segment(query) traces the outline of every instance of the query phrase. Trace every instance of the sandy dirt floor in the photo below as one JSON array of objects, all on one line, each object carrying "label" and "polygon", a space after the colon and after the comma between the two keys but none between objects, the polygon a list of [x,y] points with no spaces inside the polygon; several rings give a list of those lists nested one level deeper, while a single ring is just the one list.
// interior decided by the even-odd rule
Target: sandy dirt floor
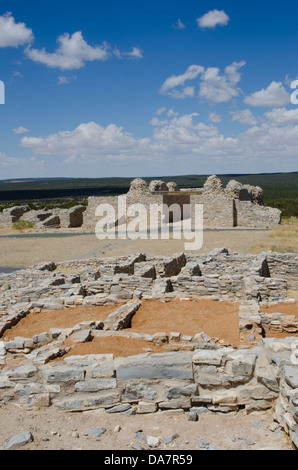
[{"label": "sandy dirt floor", "polygon": [[265,305],[261,306],[260,311],[260,312],[267,313],[282,313],[286,315],[293,315],[297,317],[298,317],[298,301],[293,302],[295,303],[282,303],[271,305]]},{"label": "sandy dirt floor", "polygon": [[57,362],[62,361],[69,356],[93,354],[112,354],[116,357],[127,357],[147,352],[158,353],[164,353],[169,352],[163,347],[150,342],[132,338],[119,337],[95,338],[90,342],[75,344],[69,338],[64,342],[66,346],[70,346],[71,348],[70,352],[52,362]]},{"label": "sandy dirt floor", "polygon": [[[75,229],[68,233],[73,236],[62,237],[57,231],[52,233],[36,237],[29,234],[24,237],[15,237],[15,232],[2,229],[0,233],[0,267],[28,267],[43,261],[61,262],[66,260],[127,255],[133,253],[145,252],[149,255],[170,255],[185,251],[185,240],[114,240],[98,240],[94,234],[80,234]],[[204,241],[202,249],[195,253],[203,253],[219,247],[225,247],[233,252],[248,253],[257,243],[267,239],[268,230],[244,230],[237,229],[226,231],[204,231]],[[14,237],[6,237],[13,233]]]},{"label": "sandy dirt floor", "polygon": [[67,308],[60,310],[43,310],[37,313],[32,312],[21,320],[14,326],[10,329],[5,331],[5,337],[12,339],[17,336],[21,336],[31,338],[35,335],[49,330],[51,328],[67,328],[72,327],[77,324],[84,321],[104,321],[110,313],[117,309],[114,305],[104,305],[106,306],[90,307],[85,307]]},{"label": "sandy dirt floor", "polygon": [[[293,450],[292,446],[283,432],[278,429],[274,432],[272,427],[273,419],[272,412],[256,412],[246,415],[241,411],[236,414],[225,415],[213,414],[201,415],[198,422],[191,422],[187,420],[187,413],[182,412],[159,412],[155,414],[129,416],[121,414],[109,414],[102,410],[91,411],[80,413],[63,413],[53,409],[25,412],[15,407],[10,405],[0,410],[0,420],[6,426],[0,426],[0,449],[6,447],[10,439],[23,432],[30,431],[34,440],[22,448],[30,450],[123,450],[130,451],[127,455],[134,455],[132,446],[138,446],[136,450],[150,450],[146,440],[149,435],[160,439],[158,449],[171,451],[180,450],[257,450],[262,449]],[[84,435],[85,431],[98,427],[106,428],[106,432],[99,438]],[[174,435],[179,435],[170,443],[166,444],[162,441]]]},{"label": "sandy dirt floor", "polygon": [[[141,306],[132,319],[131,328],[126,330],[151,334],[162,332],[169,333],[173,331],[188,335],[193,335],[203,331],[211,337],[218,337],[232,343],[239,344],[238,317],[239,304],[235,302],[215,301],[208,299],[200,299],[196,302],[179,300],[168,302],[163,302],[151,300],[143,301]],[[33,312],[22,319],[15,326],[5,331],[5,337],[11,340],[18,336],[22,336],[30,338],[51,328],[65,328],[72,327],[80,322],[87,321],[104,321],[110,313],[119,308],[113,304],[104,306],[68,308],[51,311],[43,310],[38,313]]]},{"label": "sandy dirt floor", "polygon": [[[296,299],[295,303],[284,303],[266,306],[266,305],[262,306],[260,310],[263,313],[282,313],[286,315],[293,315],[298,318],[298,302]],[[291,334],[287,332],[281,332],[270,330],[266,330],[266,337],[285,338],[289,336],[294,336],[298,337],[298,334]]]},{"label": "sandy dirt floor", "polygon": [[151,301],[143,302],[140,308],[132,319],[131,330],[151,334],[159,332],[164,332],[169,333],[174,331],[179,332],[185,335],[193,335],[203,331],[211,337],[217,337],[233,344],[238,345],[240,340],[239,333],[239,322],[238,317],[239,307],[238,303],[226,302],[218,302],[207,299],[200,299],[196,302],[179,300],[168,302]]},{"label": "sandy dirt floor", "polygon": [[[131,327],[127,331],[153,334],[163,332],[169,334],[173,331],[192,336],[203,331],[212,338],[218,338],[236,346],[240,344],[240,338],[238,324],[238,315],[239,305],[235,302],[219,302],[208,299],[200,299],[196,302],[179,300],[169,302],[151,301],[143,301],[141,307],[132,319]],[[63,328],[72,327],[81,321],[104,321],[110,313],[118,307],[110,306],[67,308],[62,310],[32,312],[10,329],[5,331],[4,340],[11,340],[19,336],[31,338],[35,335],[48,331],[52,328]],[[81,344],[74,344],[70,338],[65,341],[65,345],[71,347],[71,351],[66,355],[56,360],[61,360],[70,355],[103,354],[112,354],[116,357],[125,357],[145,352],[151,349],[154,353],[167,351],[166,347],[160,347],[152,343],[141,340],[119,337],[95,338],[89,342]]]}]

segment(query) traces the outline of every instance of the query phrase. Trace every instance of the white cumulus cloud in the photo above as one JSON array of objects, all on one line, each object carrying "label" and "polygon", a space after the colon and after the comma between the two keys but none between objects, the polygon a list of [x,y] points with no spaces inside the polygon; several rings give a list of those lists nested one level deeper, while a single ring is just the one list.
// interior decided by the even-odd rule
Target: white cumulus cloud
[{"label": "white cumulus cloud", "polygon": [[62,70],[70,70],[83,68],[86,62],[101,60],[100,61],[107,60],[110,54],[109,49],[109,45],[105,42],[101,45],[92,46],[87,43],[82,36],[82,32],[78,31],[70,35],[66,33],[58,37],[57,42],[59,46],[55,52],[49,53],[44,48],[40,50],[34,49],[28,46],[25,51],[28,58],[35,62],[45,65],[51,68],[58,68]]},{"label": "white cumulus cloud", "polygon": [[183,74],[179,75],[172,75],[171,77],[167,78],[160,89],[160,94],[168,94],[176,98],[180,98],[194,95],[194,91],[193,87],[186,87],[181,90],[183,91],[175,90],[176,87],[184,86],[185,82],[189,80],[193,80],[199,76],[197,75],[204,73],[204,67],[196,65],[191,65]]},{"label": "white cumulus cloud", "polygon": [[244,98],[244,102],[250,106],[259,107],[281,107],[286,105],[290,103],[290,95],[285,89],[282,82],[273,81],[267,88],[253,93],[251,95]]},{"label": "white cumulus cloud", "polygon": [[62,131],[58,133],[49,135],[45,137],[22,137],[21,142],[22,146],[33,149],[37,154],[50,155],[64,155],[71,156],[94,157],[112,155],[117,159],[121,157],[122,153],[130,152],[134,149],[138,149],[146,139],[136,139],[130,133],[123,132],[123,128],[112,124],[104,127],[94,122],[80,124],[78,127],[71,131]]},{"label": "white cumulus cloud", "polygon": [[214,112],[210,112],[212,113],[209,113],[209,119],[208,117],[209,121],[210,121],[214,123],[218,123],[222,121],[222,119],[220,115]]},{"label": "white cumulus cloud", "polygon": [[185,86],[185,82],[193,80],[199,77],[199,87],[198,96],[204,101],[211,103],[222,103],[230,101],[234,97],[238,96],[240,92],[238,85],[241,79],[241,75],[238,70],[245,65],[245,61],[241,61],[239,62],[234,62],[226,67],[225,68],[223,74],[218,67],[210,67],[206,69],[200,65],[191,65],[183,74],[177,75],[173,75],[167,78],[159,90],[161,94],[166,94],[179,99],[196,96],[195,86]]},{"label": "white cumulus cloud", "polygon": [[26,128],[22,126],[19,127],[12,130],[14,134],[24,134],[29,132],[31,131]]},{"label": "white cumulus cloud", "polygon": [[230,112],[233,121],[238,121],[243,124],[246,125],[250,126],[255,125],[257,124],[257,120],[253,114],[249,109],[246,109],[237,111],[232,111]]},{"label": "white cumulus cloud", "polygon": [[167,124],[168,124],[168,120],[167,119],[161,120],[157,119],[159,118],[153,117],[151,121],[150,120],[150,125],[155,126],[163,126]]},{"label": "white cumulus cloud", "polygon": [[230,19],[228,15],[222,10],[220,11],[216,9],[211,11],[210,11],[201,17],[197,19],[198,26],[201,28],[214,28],[217,26],[223,26],[227,25]]},{"label": "white cumulus cloud", "polygon": [[287,125],[294,124],[298,123],[298,109],[294,109],[288,110],[285,108],[276,108],[271,111],[265,113],[264,116],[268,119],[274,124],[277,125]]},{"label": "white cumulus cloud", "polygon": [[180,18],[179,18],[177,22],[174,25],[173,23],[173,28],[177,30],[181,30],[186,28],[186,25],[182,22]]},{"label": "white cumulus cloud", "polygon": [[32,42],[34,38],[33,34],[32,29],[28,28],[25,23],[17,23],[11,13],[9,11],[0,17],[0,48],[10,47],[14,47],[16,48],[23,45],[28,44]]},{"label": "white cumulus cloud", "polygon": [[[112,124],[105,127],[93,122],[82,123],[73,130],[66,130],[41,137],[30,137],[24,136],[21,140],[21,146],[32,150],[39,160],[42,155],[47,155],[60,160],[62,164],[73,164],[76,171],[93,171],[97,169],[117,167],[122,169],[130,167],[150,171],[154,168],[163,168],[163,172],[170,167],[173,172],[205,171],[209,173],[211,168],[215,169],[228,170],[232,166],[239,171],[247,171],[257,167],[263,172],[268,168],[280,170],[281,158],[284,171],[295,171],[297,158],[298,125],[277,125],[269,118],[258,125],[251,126],[246,130],[235,135],[221,132],[215,124],[207,124],[201,120],[198,113],[193,113],[176,116],[172,118],[161,120],[156,117],[151,121],[153,128],[152,137],[140,138],[136,137],[122,128]],[[15,163],[2,155],[2,166]]]},{"label": "white cumulus cloud", "polygon": [[234,62],[225,68],[223,74],[220,74],[220,69],[215,67],[207,68],[204,74],[202,75],[199,93],[199,97],[203,100],[212,103],[222,103],[230,101],[233,97],[237,97],[239,95],[240,91],[237,86],[241,79],[241,76],[238,70],[243,67],[246,63],[243,61],[239,62]]},{"label": "white cumulus cloud", "polygon": [[142,59],[143,57],[143,51],[139,48],[134,46],[130,52],[124,52],[123,55],[129,57],[127,58],[136,59]]},{"label": "white cumulus cloud", "polygon": [[59,76],[58,80],[58,84],[61,85],[70,84],[72,81],[77,79],[77,77],[73,75],[74,76],[66,76],[62,75],[64,76]]},{"label": "white cumulus cloud", "polygon": [[167,109],[166,107],[162,107],[158,108],[155,114],[158,115],[160,115],[164,113]]}]

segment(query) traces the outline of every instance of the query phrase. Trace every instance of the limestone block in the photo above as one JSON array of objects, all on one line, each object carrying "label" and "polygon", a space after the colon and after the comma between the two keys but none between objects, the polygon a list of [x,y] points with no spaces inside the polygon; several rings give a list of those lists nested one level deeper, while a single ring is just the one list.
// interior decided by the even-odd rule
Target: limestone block
[{"label": "limestone block", "polygon": [[45,379],[48,383],[53,382],[62,382],[77,381],[84,380],[85,376],[85,370],[81,368],[77,367],[70,367],[66,365],[60,366],[53,366],[48,368],[44,368],[42,371]]},{"label": "limestone block", "polygon": [[193,379],[193,372],[191,358],[191,353],[165,353],[163,354],[141,354],[136,356],[132,356],[128,358],[116,358],[115,361],[116,375],[118,379],[131,379],[150,378],[154,379],[165,378],[170,378]]},{"label": "limestone block", "polygon": [[115,378],[101,378],[97,379],[93,378],[85,381],[80,381],[75,384],[75,390],[79,392],[97,392],[101,390],[117,389],[117,382]]}]

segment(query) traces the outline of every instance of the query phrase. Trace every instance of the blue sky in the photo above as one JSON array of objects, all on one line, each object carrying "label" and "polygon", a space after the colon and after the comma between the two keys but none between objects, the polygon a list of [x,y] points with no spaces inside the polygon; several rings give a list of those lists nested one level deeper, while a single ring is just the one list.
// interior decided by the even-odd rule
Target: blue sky
[{"label": "blue sky", "polygon": [[298,77],[297,47],[298,33],[297,23],[298,5],[293,2],[252,1],[245,6],[238,1],[153,1],[148,2],[111,0],[107,2],[86,0],[82,2],[58,1],[47,2],[3,0],[0,6],[0,79],[5,83],[5,104],[0,106],[1,139],[0,144],[0,179],[42,177],[160,176],[164,175],[245,173],[297,171],[298,141],[298,105],[290,100],[294,91],[290,86]]}]

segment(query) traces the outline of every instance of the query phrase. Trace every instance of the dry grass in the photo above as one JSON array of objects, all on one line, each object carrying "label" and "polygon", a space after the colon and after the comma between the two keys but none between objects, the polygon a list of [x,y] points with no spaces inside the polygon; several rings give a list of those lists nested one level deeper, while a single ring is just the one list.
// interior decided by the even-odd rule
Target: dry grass
[{"label": "dry grass", "polygon": [[254,245],[251,252],[256,253],[263,251],[270,251],[282,253],[298,253],[298,219],[293,217],[282,221],[281,225],[272,229],[265,240],[260,241]]}]

